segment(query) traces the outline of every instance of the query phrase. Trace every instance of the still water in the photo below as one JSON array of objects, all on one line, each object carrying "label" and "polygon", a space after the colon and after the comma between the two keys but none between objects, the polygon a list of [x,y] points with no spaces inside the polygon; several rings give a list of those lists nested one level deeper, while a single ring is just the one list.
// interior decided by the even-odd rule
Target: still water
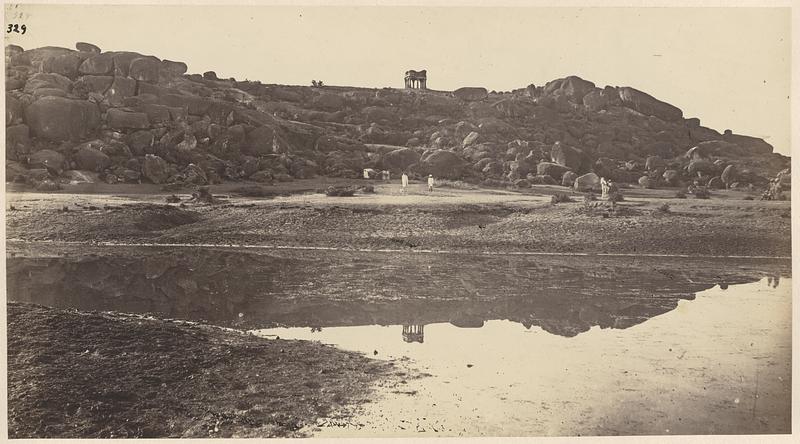
[{"label": "still water", "polygon": [[682,300],[674,310],[627,329],[603,329],[597,326],[570,338],[507,320],[489,320],[480,328],[461,328],[445,322],[425,325],[421,336],[410,339],[401,325],[324,328],[316,332],[306,328],[259,329],[258,334],[319,341],[371,355],[381,359],[404,359],[431,376],[384,388],[382,396],[362,410],[358,418],[346,422],[322,421],[316,433],[323,436],[381,435],[390,436],[420,435],[501,436],[562,435],[788,433],[790,426],[791,357],[790,280],[784,279],[775,287],[766,280],[728,287],[725,291],[718,286],[699,293],[694,301]]},{"label": "still water", "polygon": [[373,402],[359,407],[355,419],[326,418],[307,431],[319,436],[506,436],[561,435],[789,433],[791,392],[791,295],[790,262],[775,260],[716,260],[592,257],[523,257],[292,251],[237,251],[229,249],[114,247],[48,247],[46,255],[39,247],[12,246],[7,257],[8,299],[62,307],[142,313],[208,322],[245,329],[269,337],[316,340],[379,359],[393,360],[411,376],[382,381]]}]

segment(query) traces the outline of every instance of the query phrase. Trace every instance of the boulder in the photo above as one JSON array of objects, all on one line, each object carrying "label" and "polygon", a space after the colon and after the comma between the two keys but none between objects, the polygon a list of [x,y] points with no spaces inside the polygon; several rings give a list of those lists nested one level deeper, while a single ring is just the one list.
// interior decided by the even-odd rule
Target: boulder
[{"label": "boulder", "polygon": [[142,156],[148,152],[153,153],[150,150],[153,146],[155,142],[155,136],[153,132],[148,130],[142,130],[136,131],[128,135],[126,141],[131,150],[132,154],[136,156]]},{"label": "boulder", "polygon": [[93,44],[85,42],[77,42],[75,46],[78,51],[98,54],[101,53],[101,49],[97,46]]},{"label": "boulder", "polygon": [[208,178],[204,170],[197,165],[191,163],[184,169],[183,174],[185,182],[190,183],[197,185],[206,185],[209,183]]},{"label": "boulder", "polygon": [[471,123],[466,121],[459,121],[455,126],[454,130],[454,134],[457,139],[462,139],[472,132],[478,129],[477,127]]},{"label": "boulder", "polygon": [[67,93],[61,89],[55,88],[38,88],[33,93],[34,100],[38,100],[39,98],[46,97],[66,97]]},{"label": "boulder", "polygon": [[655,184],[655,183],[650,177],[646,176],[641,176],[638,180],[639,185],[643,188],[648,188],[646,189],[654,188]]},{"label": "boulder", "polygon": [[97,179],[96,174],[87,171],[69,170],[62,173],[61,177],[67,180],[70,184],[87,183],[96,183]]},{"label": "boulder", "polygon": [[46,59],[62,55],[75,53],[76,51],[66,48],[50,46],[42,47],[25,51],[22,55],[26,57],[30,64],[35,67],[40,67]]},{"label": "boulder", "polygon": [[662,179],[663,177],[664,181],[673,186],[678,184],[678,180],[680,177],[678,171],[674,170],[667,170],[662,174]]},{"label": "boulder", "polygon": [[36,89],[45,88],[56,88],[68,92],[72,89],[73,82],[68,78],[62,75],[55,73],[44,73],[40,72],[29,77],[26,82],[24,90],[27,93],[33,93]]},{"label": "boulder", "polygon": [[723,183],[727,186],[731,184],[736,181],[736,168],[732,165],[726,166],[721,175],[721,179]]},{"label": "boulder", "polygon": [[656,99],[648,94],[630,87],[619,87],[618,92],[623,105],[645,115],[657,117],[665,121],[674,121],[681,120],[683,115],[681,110],[674,106]]},{"label": "boulder", "polygon": [[132,61],[138,58],[145,57],[141,54],[135,52],[123,51],[111,52],[104,53],[112,56],[114,64],[114,75],[120,77],[127,77],[130,73],[130,65]]},{"label": "boulder", "polygon": [[419,162],[421,155],[413,149],[407,148],[401,148],[388,152],[382,156],[382,164],[384,168],[393,172],[404,171],[410,166]]},{"label": "boulder", "polygon": [[26,182],[29,175],[29,170],[18,162],[6,160],[5,173],[6,182],[22,183]]},{"label": "boulder", "polygon": [[147,117],[150,123],[165,123],[170,122],[171,119],[170,108],[164,105],[154,104],[147,103],[142,105],[140,109]]},{"label": "boulder", "polygon": [[687,173],[694,175],[698,173],[713,173],[715,170],[715,166],[709,161],[705,159],[696,159],[691,161],[687,167]]},{"label": "boulder", "polygon": [[138,171],[136,171],[129,169],[124,169],[121,173],[120,177],[124,182],[129,183],[140,183],[141,175]]},{"label": "boulder", "polygon": [[543,91],[545,95],[558,96],[564,96],[571,102],[581,104],[583,103],[583,97],[595,89],[595,84],[575,76],[568,76],[568,77],[551,81],[546,84]]},{"label": "boulder", "polygon": [[178,76],[182,75],[186,73],[188,69],[187,65],[183,62],[178,62],[165,59],[161,61],[161,65],[160,72],[169,75],[174,76]]},{"label": "boulder", "polygon": [[276,133],[274,129],[268,126],[261,126],[250,131],[246,136],[246,143],[242,151],[247,154],[255,156],[274,153],[275,151],[275,143]]},{"label": "boulder", "polygon": [[98,149],[93,147],[91,141],[78,147],[76,154],[73,157],[79,169],[95,172],[101,172],[111,165],[111,159],[105,154]]},{"label": "boulder", "polygon": [[110,88],[106,91],[105,96],[110,104],[115,106],[119,106],[123,104],[125,98],[133,96],[136,94],[136,80],[129,78],[116,76],[114,79]]},{"label": "boulder", "polygon": [[136,129],[144,129],[149,128],[150,125],[147,114],[135,112],[129,112],[119,109],[113,108],[108,110],[107,115],[107,123],[110,128],[119,130]]},{"label": "boulder", "polygon": [[141,169],[142,169],[142,175],[154,184],[160,184],[166,182],[169,176],[169,170],[167,162],[160,157],[152,154],[147,154],[144,159]]},{"label": "boulder", "polygon": [[514,186],[518,188],[530,188],[531,186],[531,182],[526,179],[519,179],[515,181],[514,182]]},{"label": "boulder", "polygon": [[6,77],[6,92],[11,91],[23,89],[25,85],[25,81],[23,79],[10,77]]},{"label": "boulder", "polygon": [[558,183],[554,178],[548,175],[536,175],[532,177],[529,176],[532,184],[547,185],[557,185]]},{"label": "boulder", "polygon": [[600,190],[600,178],[594,173],[588,173],[583,175],[576,178],[574,182],[574,189],[578,191],[596,191]]},{"label": "boulder", "polygon": [[74,89],[76,92],[81,91],[87,93],[92,93],[105,94],[112,85],[114,78],[110,76],[84,75],[74,83]]},{"label": "boulder", "polygon": [[705,151],[702,147],[698,145],[689,149],[683,156],[691,160],[697,160],[706,159],[709,157],[709,153]]},{"label": "boulder", "polygon": [[561,181],[562,186],[571,188],[574,184],[576,178],[578,177],[577,174],[571,171],[566,171],[563,175]]},{"label": "boulder", "polygon": [[93,133],[100,125],[100,114],[96,105],[86,101],[69,99],[61,97],[44,97],[29,105],[25,111],[26,121],[35,136],[54,141],[72,140],[76,141],[84,139]]},{"label": "boulder", "polygon": [[13,125],[17,124],[22,122],[24,114],[24,110],[21,102],[17,99],[11,95],[7,93],[6,96],[6,126]]},{"label": "boulder", "polygon": [[10,58],[11,57],[16,55],[21,54],[25,51],[24,50],[21,46],[10,44],[5,46],[5,56]]},{"label": "boulder", "polygon": [[112,54],[107,53],[105,54],[98,54],[88,58],[81,63],[78,70],[80,74],[93,75],[111,75],[114,71],[114,60]]},{"label": "boulder", "polygon": [[57,175],[61,174],[65,165],[65,157],[61,154],[55,151],[46,149],[35,152],[28,157],[28,165],[34,168],[45,168]]},{"label": "boulder", "polygon": [[[358,177],[357,173],[361,171],[368,162],[366,152],[356,151],[347,152],[343,151],[334,151],[329,153],[324,157],[323,162],[325,175],[336,177]],[[281,180],[277,175],[273,175],[278,179]]]},{"label": "boulder", "polygon": [[723,181],[720,176],[715,176],[710,179],[707,184],[707,188],[710,189],[725,189],[726,185]]},{"label": "boulder", "polygon": [[101,144],[97,149],[111,158],[124,158],[128,159],[133,155],[129,147],[124,143],[117,140],[111,140],[110,142]]},{"label": "boulder", "polygon": [[486,88],[480,87],[463,87],[453,91],[452,95],[457,98],[463,101],[479,101],[484,99],[488,97],[488,93]]},{"label": "boulder", "polygon": [[24,153],[28,151],[27,147],[30,145],[30,131],[28,126],[24,124],[19,124],[6,127],[6,149],[8,157],[13,157],[10,153],[11,151],[19,153]]},{"label": "boulder", "polygon": [[462,142],[462,147],[466,147],[476,143],[479,137],[479,133],[474,131],[472,131],[466,136],[464,138]]},{"label": "boulder", "polygon": [[425,152],[421,158],[418,166],[419,172],[426,175],[431,173],[435,178],[458,179],[467,165],[466,162],[453,152],[442,150],[431,150]]},{"label": "boulder", "polygon": [[648,171],[652,171],[664,166],[664,162],[663,159],[657,156],[649,156],[646,160],[645,167]]},{"label": "boulder", "polygon": [[552,162],[559,164],[579,173],[589,170],[591,165],[590,159],[585,154],[582,150],[557,142],[552,146],[550,154]]},{"label": "boulder", "polygon": [[562,165],[556,163],[548,162],[540,162],[536,168],[538,175],[547,175],[559,181],[563,179],[564,174],[571,171],[570,169]]},{"label": "boulder", "polygon": [[605,109],[610,106],[616,105],[620,103],[619,95],[615,87],[608,86],[603,89],[596,88],[584,96],[582,100],[584,106],[592,111],[599,111]]},{"label": "boulder", "polygon": [[79,55],[75,53],[69,53],[48,58],[43,61],[42,68],[43,72],[60,74],[68,78],[73,79],[77,77],[79,73],[79,67],[83,61]]},{"label": "boulder", "polygon": [[249,176],[250,180],[261,183],[273,183],[273,176],[271,172],[266,170],[264,171],[259,171]]},{"label": "boulder", "polygon": [[129,68],[129,77],[142,82],[153,83],[158,82],[160,73],[161,61],[155,57],[141,57],[131,60]]}]

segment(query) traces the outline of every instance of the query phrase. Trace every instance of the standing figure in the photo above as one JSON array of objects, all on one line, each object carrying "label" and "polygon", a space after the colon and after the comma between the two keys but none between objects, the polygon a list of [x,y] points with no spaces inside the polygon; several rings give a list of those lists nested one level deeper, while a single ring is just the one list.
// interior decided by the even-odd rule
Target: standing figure
[{"label": "standing figure", "polygon": [[363,172],[363,177],[364,179],[368,179],[370,178],[368,169],[364,169]]},{"label": "standing figure", "polygon": [[408,186],[408,182],[409,180],[407,174],[404,172],[403,171],[401,178],[401,185],[402,191],[405,195]]},{"label": "standing figure", "polygon": [[608,192],[609,190],[608,183],[604,177],[603,176],[600,180],[601,188],[602,192],[601,199],[607,199],[608,197]]},{"label": "standing figure", "polygon": [[431,192],[433,191],[434,183],[434,179],[432,175],[429,175],[428,178],[428,191]]}]

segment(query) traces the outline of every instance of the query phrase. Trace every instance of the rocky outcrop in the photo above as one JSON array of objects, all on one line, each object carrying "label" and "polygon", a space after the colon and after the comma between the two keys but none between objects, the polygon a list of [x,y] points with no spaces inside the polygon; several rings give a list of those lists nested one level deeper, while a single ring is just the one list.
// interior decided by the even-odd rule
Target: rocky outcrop
[{"label": "rocky outcrop", "polygon": [[[738,183],[765,186],[770,178],[789,166],[789,159],[776,153],[765,140],[703,127],[697,118],[683,119],[681,110],[630,87],[598,86],[575,75],[509,92],[488,92],[482,87],[460,88],[452,93],[342,87],[311,88],[222,79],[215,73],[187,74],[187,64],[131,51],[103,52],[98,46],[81,42],[73,48],[47,47],[27,50],[13,45],[6,46],[6,157],[15,164],[12,177],[38,177],[43,174],[70,184],[63,170],[80,168],[107,182],[202,183],[245,180],[269,182],[324,175],[336,177],[357,177],[364,168],[386,169],[491,184],[513,185],[556,183],[566,186],[582,186],[577,176],[589,173],[632,184],[645,176],[659,185],[675,186],[718,177],[725,184],[734,184],[724,170],[731,165]],[[37,174],[22,175],[17,169],[28,167]]]},{"label": "rocky outcrop", "polygon": [[674,106],[656,99],[648,94],[633,88],[627,87],[618,88],[619,96],[623,105],[645,115],[654,116],[666,121],[675,121],[681,119],[683,114],[681,110]]}]

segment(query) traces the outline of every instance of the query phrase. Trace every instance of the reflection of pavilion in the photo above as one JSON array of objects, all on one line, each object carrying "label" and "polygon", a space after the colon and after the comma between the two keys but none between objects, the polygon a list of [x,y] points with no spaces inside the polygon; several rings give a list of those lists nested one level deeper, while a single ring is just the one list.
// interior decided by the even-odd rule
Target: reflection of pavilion
[{"label": "reflection of pavilion", "polygon": [[402,334],[404,341],[409,343],[413,342],[424,343],[424,325],[418,324],[414,325],[403,325],[403,329]]}]

